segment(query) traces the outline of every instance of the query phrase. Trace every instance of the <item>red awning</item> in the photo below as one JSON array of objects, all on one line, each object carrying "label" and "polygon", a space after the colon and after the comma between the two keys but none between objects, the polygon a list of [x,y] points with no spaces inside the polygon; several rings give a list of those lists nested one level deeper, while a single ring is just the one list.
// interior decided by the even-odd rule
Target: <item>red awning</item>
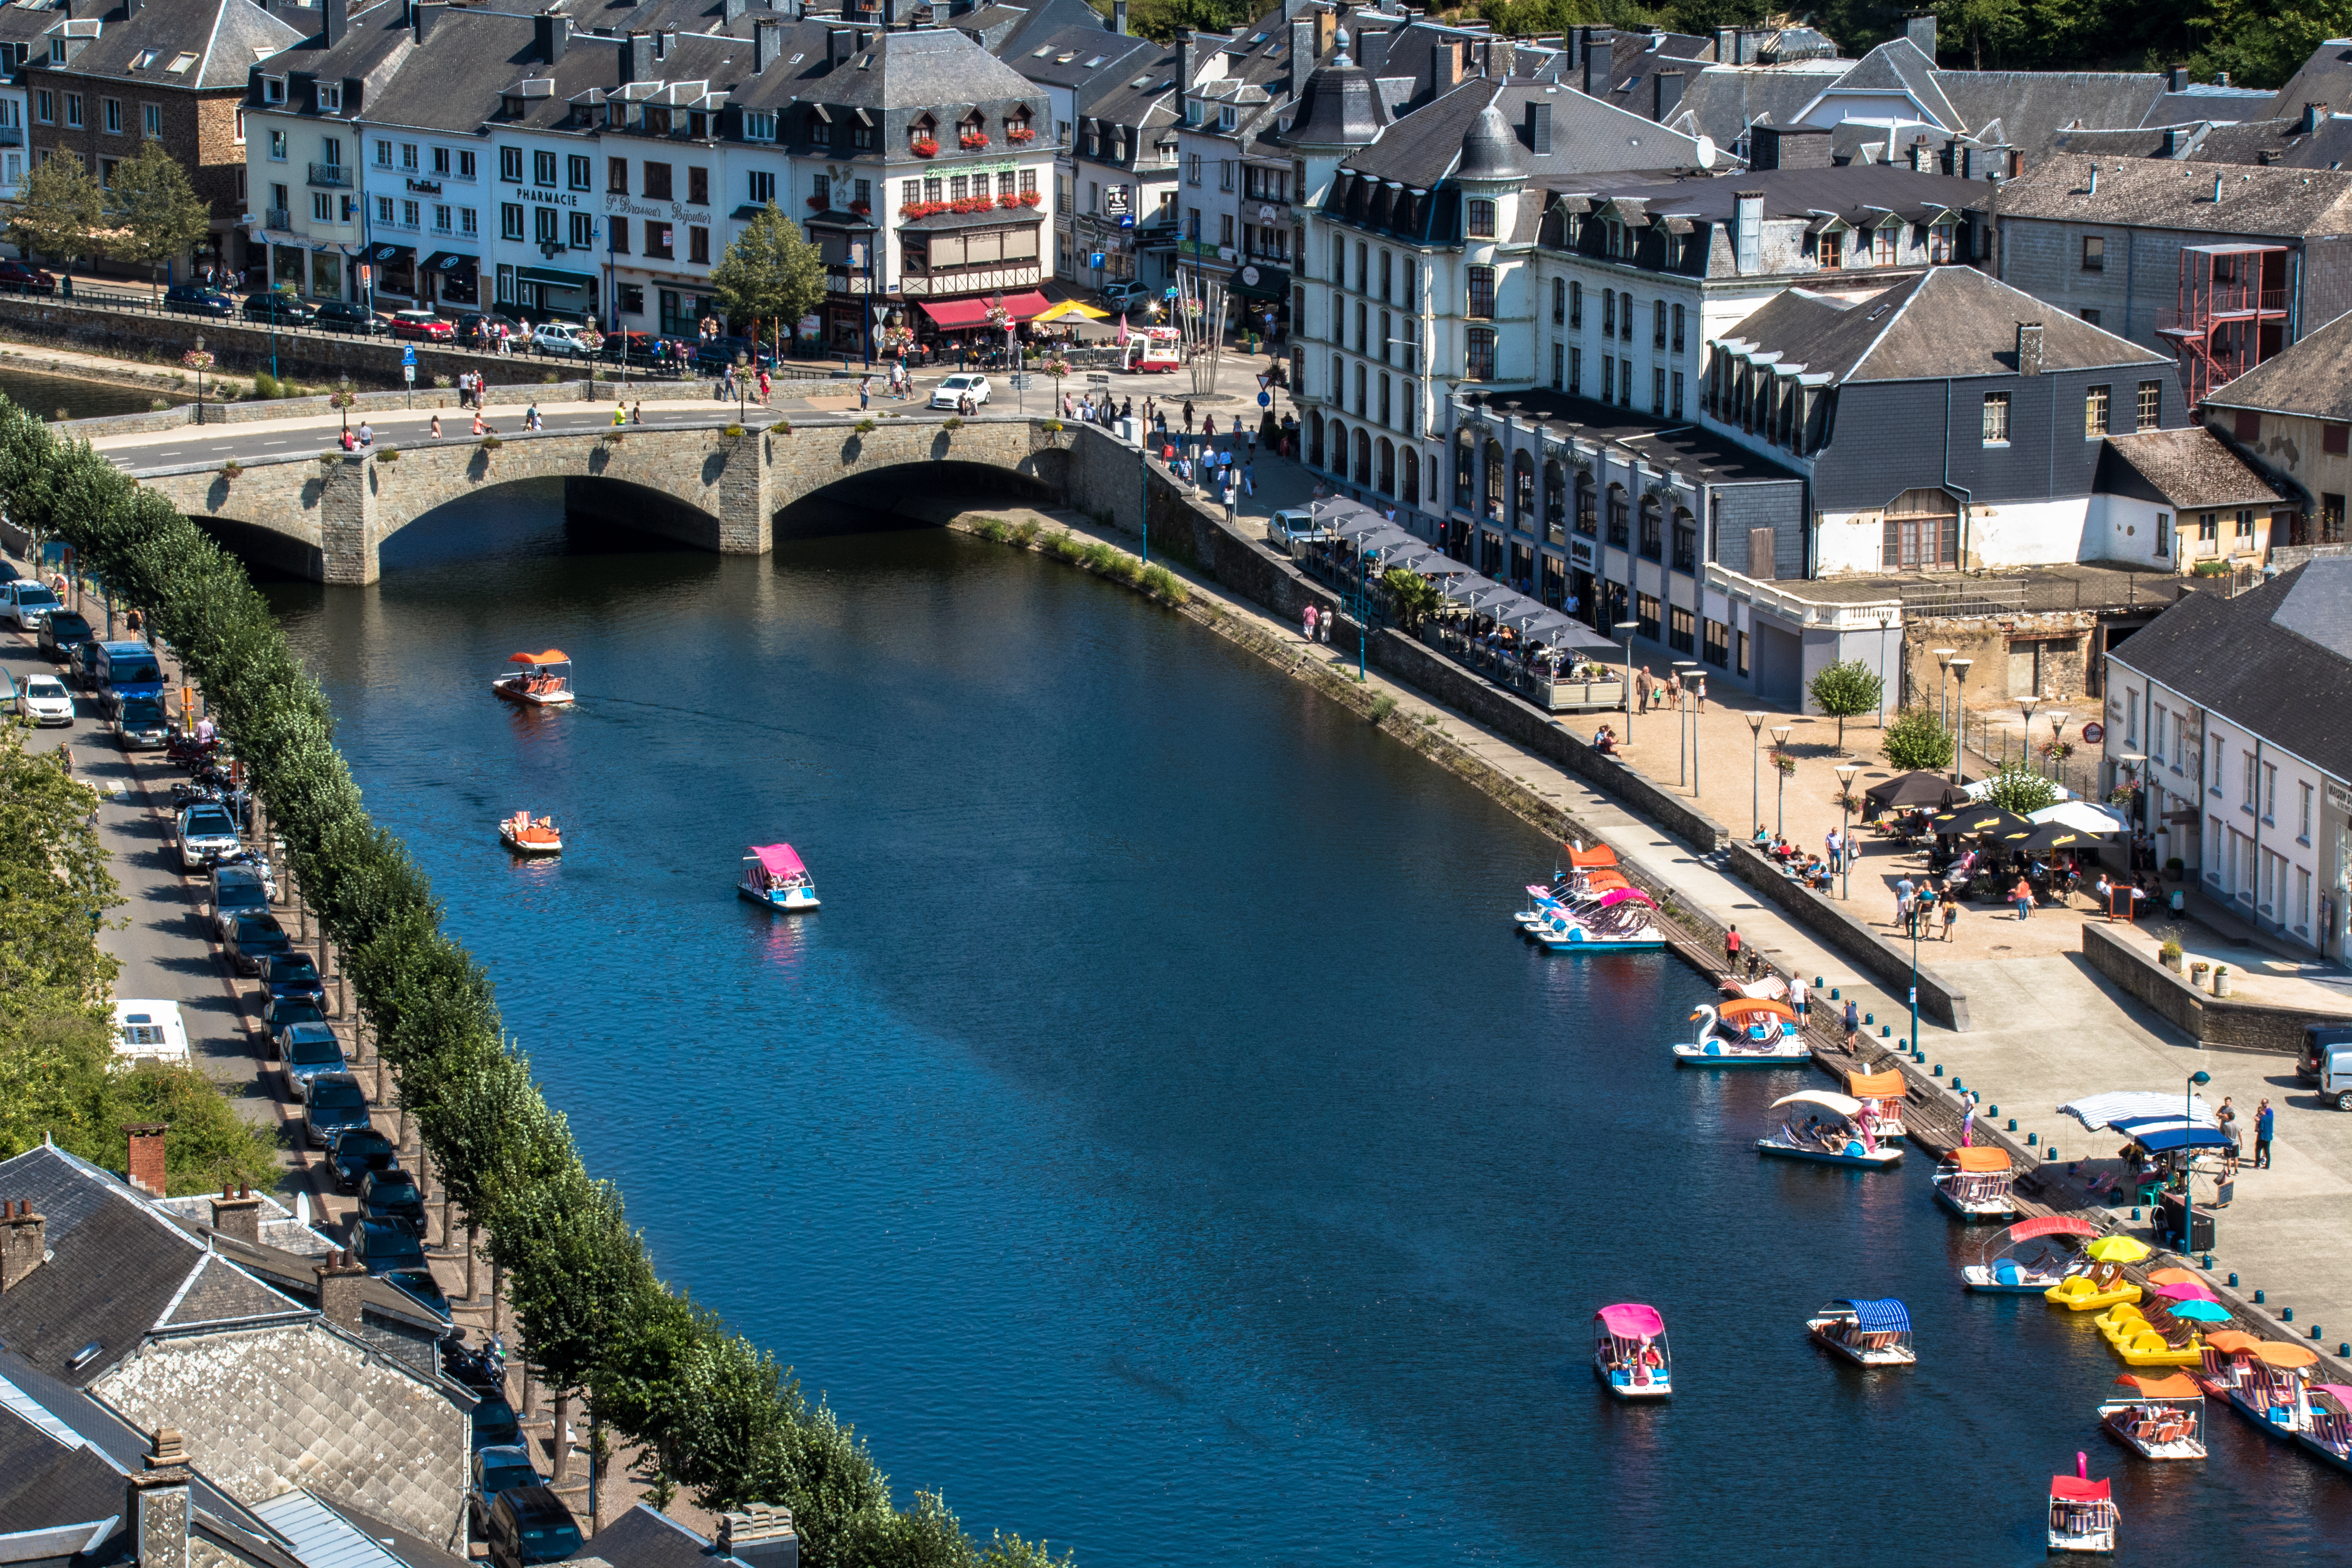
[{"label": "red awning", "polygon": [[[921,309],[938,327],[953,331],[985,326],[992,299],[984,297],[939,301],[919,301]],[[1018,322],[1029,321],[1049,308],[1049,302],[1041,291],[1032,290],[1003,295],[1003,301],[1012,321]]]}]

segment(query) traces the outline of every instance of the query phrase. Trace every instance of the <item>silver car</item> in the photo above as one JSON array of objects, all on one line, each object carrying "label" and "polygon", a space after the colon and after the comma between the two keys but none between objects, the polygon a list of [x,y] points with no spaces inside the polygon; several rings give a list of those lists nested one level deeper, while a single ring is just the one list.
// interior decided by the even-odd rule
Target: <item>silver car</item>
[{"label": "silver car", "polygon": [[0,616],[18,629],[28,633],[37,631],[49,611],[61,607],[56,595],[47,586],[31,578],[19,578],[0,587]]},{"label": "silver car", "polygon": [[207,802],[198,802],[184,809],[176,819],[174,837],[183,873],[193,873],[239,849],[241,842],[235,820],[225,807]]},{"label": "silver car", "polygon": [[42,672],[27,674],[19,679],[16,687],[15,708],[16,712],[41,726],[58,724],[71,726],[75,717],[74,700],[58,676]]},{"label": "silver car", "polygon": [[212,870],[211,916],[215,935],[225,943],[233,936],[235,921],[241,915],[269,913],[270,904],[268,891],[257,870],[245,865],[217,865]]},{"label": "silver car", "polygon": [[988,377],[979,374],[957,374],[946,377],[934,391],[929,405],[931,409],[956,409],[967,395],[976,407],[984,407],[989,402],[990,387]]}]

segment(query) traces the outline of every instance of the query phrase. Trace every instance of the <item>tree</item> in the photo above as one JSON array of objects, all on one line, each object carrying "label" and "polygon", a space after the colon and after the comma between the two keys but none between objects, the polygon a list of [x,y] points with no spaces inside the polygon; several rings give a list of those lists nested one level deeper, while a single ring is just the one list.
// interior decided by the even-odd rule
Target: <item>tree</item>
[{"label": "tree", "polygon": [[1834,662],[1818,673],[1807,689],[1812,700],[1823,713],[1839,720],[1838,748],[1843,752],[1843,726],[1846,720],[1878,708],[1884,687],[1879,676],[1860,660]]},{"label": "tree", "polygon": [[106,247],[119,258],[148,263],[154,286],[160,293],[160,263],[191,253],[210,229],[211,205],[197,195],[180,163],[164,150],[161,142],[148,138],[134,155],[116,165],[107,190],[115,230]]},{"label": "tree", "polygon": [[1881,745],[1890,763],[1904,771],[1939,771],[1951,765],[1955,746],[1954,739],[1934,710],[1920,705],[1901,710],[1887,728]]},{"label": "tree", "polygon": [[23,729],[12,721],[0,735],[0,1017],[59,1016],[84,1014],[95,1018],[120,965],[98,947],[94,935],[107,910],[123,902],[94,827],[98,795],[68,773],[60,752],[34,755],[25,750]]},{"label": "tree", "polygon": [[2059,802],[2059,788],[2050,780],[2020,763],[2007,763],[1989,780],[1981,798],[1989,803],[2024,816]]},{"label": "tree", "polygon": [[7,236],[27,253],[59,258],[68,263],[96,254],[108,223],[105,192],[69,154],[61,154],[34,167],[23,180],[6,222]]},{"label": "tree", "polygon": [[750,325],[755,337],[758,322],[766,321],[780,356],[782,332],[823,301],[827,287],[822,253],[803,237],[798,226],[772,199],[730,244],[710,276],[711,285],[730,324]]},{"label": "tree", "polygon": [[1381,581],[1400,618],[1408,631],[1414,629],[1444,603],[1440,590],[1429,579],[1408,568],[1395,567],[1384,572]]}]

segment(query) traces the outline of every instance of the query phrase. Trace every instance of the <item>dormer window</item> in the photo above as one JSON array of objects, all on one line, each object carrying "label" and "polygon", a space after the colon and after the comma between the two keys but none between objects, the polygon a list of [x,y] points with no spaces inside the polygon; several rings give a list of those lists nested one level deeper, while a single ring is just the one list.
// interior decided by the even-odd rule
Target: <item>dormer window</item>
[{"label": "dormer window", "polygon": [[50,41],[48,58],[51,63],[60,64],[66,61],[66,39],[61,36],[52,37]]},{"label": "dormer window", "polygon": [[1034,139],[1034,132],[1030,110],[1024,105],[1016,107],[1004,121],[1006,141],[1016,145],[1027,143]]},{"label": "dormer window", "polygon": [[910,123],[908,129],[908,149],[917,157],[934,157],[938,152],[937,121],[926,112]]},{"label": "dormer window", "polygon": [[1220,105],[1219,115],[1219,123],[1221,130],[1233,131],[1236,125],[1236,109],[1233,104]]},{"label": "dormer window", "polygon": [[262,99],[265,105],[283,105],[287,97],[287,83],[284,78],[266,76],[262,78]]},{"label": "dormer window", "polygon": [[990,145],[991,140],[985,128],[985,121],[978,110],[974,109],[958,123],[959,145],[964,151],[979,151]]},{"label": "dormer window", "polygon": [[746,110],[743,116],[743,136],[748,141],[774,142],[777,135],[777,117],[773,111]]},{"label": "dormer window", "polygon": [[341,110],[341,84],[319,83],[314,88],[317,111],[322,114],[339,114]]}]

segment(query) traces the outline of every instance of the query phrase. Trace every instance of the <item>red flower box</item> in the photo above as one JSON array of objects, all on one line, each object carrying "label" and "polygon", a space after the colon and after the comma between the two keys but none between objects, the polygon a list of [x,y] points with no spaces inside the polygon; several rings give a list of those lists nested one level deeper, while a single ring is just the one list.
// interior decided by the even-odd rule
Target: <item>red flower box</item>
[{"label": "red flower box", "polygon": [[918,157],[929,158],[936,155],[939,150],[936,141],[927,138],[920,138],[911,142],[910,151]]},{"label": "red flower box", "polygon": [[1011,142],[1024,143],[1034,140],[1035,133],[1033,128],[1024,125],[1017,125],[1007,130],[1006,138]]}]

